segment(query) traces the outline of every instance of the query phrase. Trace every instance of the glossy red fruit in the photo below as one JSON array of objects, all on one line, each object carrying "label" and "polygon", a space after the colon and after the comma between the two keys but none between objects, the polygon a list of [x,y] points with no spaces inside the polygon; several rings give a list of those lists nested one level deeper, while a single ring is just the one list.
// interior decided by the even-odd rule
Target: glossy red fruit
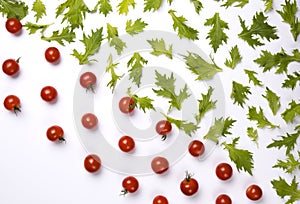
[{"label": "glossy red fruit", "polygon": [[60,51],[55,47],[51,47],[47,48],[45,52],[45,56],[46,60],[50,63],[58,63],[60,59]]},{"label": "glossy red fruit", "polygon": [[128,114],[132,113],[135,107],[135,103],[133,99],[134,98],[132,98],[128,96],[121,98],[119,102],[119,108],[122,113]]},{"label": "glossy red fruit", "polygon": [[194,140],[190,142],[188,149],[189,153],[193,156],[196,157],[202,156],[205,151],[205,149],[204,145],[201,141],[197,140]]},{"label": "glossy red fruit", "polygon": [[21,112],[20,100],[17,96],[13,95],[9,95],[4,99],[4,103],[3,103],[5,108],[10,111],[13,111],[14,113]]},{"label": "glossy red fruit", "polygon": [[22,29],[22,25],[19,19],[15,18],[11,18],[7,19],[5,26],[8,32],[12,33],[13,34],[18,34],[20,33]]},{"label": "glossy red fruit", "polygon": [[16,76],[19,72],[20,68],[19,63],[19,59],[16,60],[12,59],[8,59],[4,61],[2,65],[2,69],[5,74],[9,76]]},{"label": "glossy red fruit", "polygon": [[167,159],[163,157],[159,156],[158,156],[154,158],[153,159],[151,163],[151,167],[153,171],[157,174],[162,174],[166,172],[169,168],[169,163]]},{"label": "glossy red fruit", "polygon": [[126,195],[128,193],[133,193],[137,191],[139,187],[139,183],[137,179],[136,178],[132,176],[127,176],[129,177],[124,178],[122,182],[123,191],[122,189],[121,194],[122,195]]},{"label": "glossy red fruit", "polygon": [[166,197],[162,195],[158,195],[154,197],[153,202],[152,204],[169,204],[169,203]]},{"label": "glossy red fruit", "polygon": [[44,87],[43,87],[40,93],[41,98],[45,101],[48,102],[55,102],[57,98],[58,92],[57,94],[57,90],[54,87],[50,86],[46,86]]},{"label": "glossy red fruit", "polygon": [[197,193],[199,188],[199,185],[196,179],[192,178],[192,175],[190,173],[186,172],[186,176],[184,180],[183,179],[181,183],[180,184],[180,188],[183,194],[187,196],[191,196]]},{"label": "glossy red fruit", "polygon": [[159,120],[161,121],[157,122],[156,127],[156,132],[160,135],[162,135],[162,140],[165,140],[167,138],[167,134],[171,132],[172,130],[172,126],[170,122],[166,120]]},{"label": "glossy red fruit", "polygon": [[258,200],[262,197],[263,193],[261,188],[258,185],[254,184],[252,185],[250,185],[246,190],[246,195],[249,199],[254,201]]},{"label": "glossy red fruit", "polygon": [[81,86],[87,90],[92,90],[90,91],[94,92],[95,84],[96,86],[97,79],[95,74],[91,72],[87,72],[83,73],[80,77],[80,82]]},{"label": "glossy red fruit", "polygon": [[133,150],[135,146],[135,142],[133,138],[129,136],[122,136],[119,140],[118,145],[120,149],[124,152],[129,152]]},{"label": "glossy red fruit", "polygon": [[232,204],[232,200],[231,199],[228,195],[224,194],[219,195],[216,199],[215,204]]},{"label": "glossy red fruit", "polygon": [[98,123],[98,118],[92,113],[87,113],[83,115],[81,121],[83,126],[88,129],[92,129],[96,127]]},{"label": "glossy red fruit", "polygon": [[231,178],[232,176],[233,170],[230,164],[226,163],[221,163],[219,164],[218,164],[215,171],[218,178],[222,180],[227,180]]},{"label": "glossy red fruit", "polygon": [[98,171],[101,167],[101,160],[99,156],[95,154],[90,154],[87,156],[86,157],[84,161],[84,166],[87,171],[91,173],[94,173]]},{"label": "glossy red fruit", "polygon": [[59,126],[56,125],[49,127],[47,130],[46,134],[48,139],[53,142],[65,142],[65,140],[63,136],[64,136],[64,132],[62,128]]}]

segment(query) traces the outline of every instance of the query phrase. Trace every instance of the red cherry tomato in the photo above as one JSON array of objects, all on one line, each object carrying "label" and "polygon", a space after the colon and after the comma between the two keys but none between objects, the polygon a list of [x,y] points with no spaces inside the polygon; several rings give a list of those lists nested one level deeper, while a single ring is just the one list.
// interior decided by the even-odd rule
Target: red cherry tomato
[{"label": "red cherry tomato", "polygon": [[216,199],[215,204],[232,204],[232,200],[231,199],[228,195],[224,194],[219,195]]},{"label": "red cherry tomato", "polygon": [[166,120],[162,120],[158,122],[157,121],[156,128],[156,132],[160,135],[162,135],[162,140],[165,140],[167,136],[167,134],[171,132],[172,128],[172,126],[170,122]]},{"label": "red cherry tomato", "polygon": [[57,98],[57,91],[54,87],[50,86],[47,86],[43,87],[40,93],[42,99],[47,102],[55,102]]},{"label": "red cherry tomato", "polygon": [[81,121],[83,126],[88,129],[92,129],[96,127],[98,123],[98,119],[94,114],[90,113],[87,113],[83,115]]},{"label": "red cherry tomato", "polygon": [[205,150],[204,144],[200,141],[198,140],[195,140],[191,141],[189,145],[188,150],[191,155],[195,157],[199,157],[199,156],[203,155],[203,154]]},{"label": "red cherry tomato", "polygon": [[122,136],[119,140],[118,144],[120,149],[124,152],[129,152],[133,150],[135,146],[135,142],[133,138],[129,136]]},{"label": "red cherry tomato", "polygon": [[128,193],[133,193],[137,191],[139,187],[139,183],[137,179],[136,178],[132,176],[127,176],[129,177],[124,178],[122,182],[122,187],[125,188],[121,191],[121,195],[126,195]]},{"label": "red cherry tomato", "polygon": [[19,65],[19,59],[16,60],[12,59],[8,59],[4,61],[2,65],[2,69],[5,74],[9,76],[14,76],[18,73],[20,68]]},{"label": "red cherry tomato", "polygon": [[122,98],[121,98],[119,102],[119,108],[121,112],[127,114],[132,113],[132,111],[133,111],[135,107],[135,103],[133,99],[131,97],[127,96]]},{"label": "red cherry tomato", "polygon": [[253,184],[254,185],[250,185],[247,189],[246,192],[246,196],[251,200],[255,201],[260,199],[262,197],[263,193],[261,188],[257,185]]},{"label": "red cherry tomato", "polygon": [[65,141],[64,136],[63,138],[64,133],[63,129],[59,126],[56,125],[49,127],[47,130],[46,134],[48,139],[53,142],[61,142]]},{"label": "red cherry tomato", "polygon": [[156,195],[158,196],[154,197],[153,202],[153,204],[169,204],[169,203],[166,197],[161,195]]},{"label": "red cherry tomato", "polygon": [[196,193],[197,193],[199,187],[198,183],[196,179],[192,178],[192,175],[187,172],[186,171],[186,176],[184,180],[183,179],[181,183],[180,184],[180,188],[183,194],[187,196],[191,196],[195,194]]},{"label": "red cherry tomato", "polygon": [[60,54],[59,50],[55,47],[50,47],[46,49],[45,53],[45,57],[48,62],[53,63],[58,63],[60,59]]},{"label": "red cherry tomato", "polygon": [[218,164],[215,171],[218,178],[222,180],[227,180],[231,178],[233,170],[232,169],[231,165],[227,163],[221,163],[219,164]]},{"label": "red cherry tomato", "polygon": [[83,73],[80,77],[80,83],[82,87],[87,89],[88,90],[92,90],[90,91],[94,92],[95,84],[96,86],[97,79],[94,73],[90,72],[87,72]]},{"label": "red cherry tomato", "polygon": [[7,20],[5,25],[7,30],[7,31],[13,34],[18,34],[20,33],[22,29],[22,25],[19,19],[15,18],[11,18],[7,19]]},{"label": "red cherry tomato", "polygon": [[94,173],[98,171],[101,167],[101,160],[99,156],[95,154],[90,154],[87,156],[86,157],[84,161],[84,166],[87,171],[91,173]]},{"label": "red cherry tomato", "polygon": [[17,96],[13,95],[8,95],[4,100],[4,106],[7,110],[15,112],[15,113],[20,112],[21,112],[20,100]]},{"label": "red cherry tomato", "polygon": [[153,171],[157,174],[162,174],[166,172],[169,168],[169,163],[167,159],[163,157],[158,156],[154,158],[151,162],[151,167]]}]

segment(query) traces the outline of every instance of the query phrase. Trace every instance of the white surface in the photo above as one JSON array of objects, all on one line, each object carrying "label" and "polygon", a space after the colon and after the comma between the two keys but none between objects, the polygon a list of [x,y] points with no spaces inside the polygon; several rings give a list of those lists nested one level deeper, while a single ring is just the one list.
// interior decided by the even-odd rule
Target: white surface
[{"label": "white surface", "polygon": [[[252,93],[248,105],[262,105],[268,118],[273,122],[281,125],[281,130],[259,130],[259,149],[246,137],[246,128],[250,125],[256,125],[246,119],[247,108],[243,109],[237,105],[233,105],[230,96],[232,80],[250,85],[247,77],[243,72],[244,68],[257,71],[264,84],[280,95],[282,108],[278,111],[282,112],[290,100],[299,98],[299,86],[293,91],[280,89],[283,75],[274,75],[273,72],[261,73],[261,69],[252,60],[258,57],[262,48],[279,53],[281,46],[289,52],[293,49],[299,47],[299,42],[293,42],[288,25],[281,22],[280,16],[273,11],[268,12],[270,25],[276,25],[281,38],[270,43],[266,42],[265,46],[253,49],[240,39],[236,38],[240,28],[237,16],[240,15],[249,26],[254,12],[264,10],[263,1],[248,4],[243,9],[235,8],[224,9],[216,2],[204,3],[205,8],[199,16],[195,14],[193,6],[187,2],[183,3],[176,1],[170,7],[165,3],[159,12],[142,14],[143,4],[139,0],[135,10],[131,9],[127,17],[110,14],[106,20],[100,15],[87,16],[84,30],[89,33],[90,29],[95,29],[101,26],[106,27],[106,21],[119,28],[119,33],[123,35],[126,20],[140,17],[149,24],[147,28],[173,32],[171,17],[166,12],[171,8],[177,10],[177,15],[183,15],[187,18],[190,25],[199,30],[199,40],[195,41],[207,55],[213,53],[206,39],[207,32],[211,28],[203,26],[205,19],[210,18],[215,12],[219,12],[222,19],[229,23],[230,30],[225,31],[229,37],[227,45],[221,46],[214,56],[216,63],[225,70],[219,74],[223,82],[226,101],[226,115],[238,121],[232,130],[234,136],[241,136],[239,147],[248,149],[254,153],[255,168],[252,177],[245,173],[238,173],[234,164],[230,161],[226,151],[218,147],[213,154],[204,161],[200,161],[188,155],[171,168],[166,175],[152,175],[138,177],[141,186],[137,193],[124,197],[118,195],[122,189],[121,184],[124,175],[117,174],[104,168],[96,175],[88,174],[83,167],[83,160],[86,153],[79,140],[73,121],[73,92],[76,81],[81,68],[75,58],[69,55],[73,48],[82,49],[82,44],[76,43],[63,47],[54,42],[49,43],[40,40],[38,35],[29,35],[25,28],[20,36],[13,36],[5,30],[5,19],[1,17],[0,59],[1,63],[8,58],[17,58],[21,56],[20,64],[21,74],[16,78],[12,78],[0,73],[0,98],[2,102],[7,95],[14,94],[20,97],[22,105],[22,112],[17,117],[0,106],[1,135],[0,152],[0,203],[8,203],[12,204],[23,203],[71,203],[75,204],[84,203],[102,203],[107,202],[125,204],[151,203],[154,196],[161,193],[167,197],[170,203],[176,204],[185,203],[213,203],[218,194],[223,193],[230,195],[234,203],[254,203],[245,197],[246,187],[254,182],[262,187],[264,194],[263,199],[256,203],[271,203],[278,204],[283,202],[271,187],[270,180],[277,179],[279,175],[291,179],[279,170],[270,168],[276,163],[277,158],[284,159],[282,151],[264,148],[276,136],[292,130],[279,116],[273,117],[267,106],[267,102],[259,95],[264,94],[264,89],[255,87],[251,88]],[[193,172],[200,185],[198,194],[193,197],[186,197],[180,192],[179,183],[184,177],[185,170]],[[65,132],[67,144],[54,144],[47,140],[45,133],[48,127],[54,124],[62,126]],[[230,49],[237,43],[244,59],[235,70],[231,70],[223,65]],[[234,170],[233,178],[227,182],[219,181],[215,175],[215,167],[218,163],[223,161],[231,163]],[[41,100],[40,95],[41,88],[46,85],[52,85],[58,90],[59,98],[56,104],[48,104]],[[49,46],[56,46],[61,50],[62,60],[58,65],[51,65],[44,60],[44,51]],[[44,1],[47,5],[48,17],[43,19],[40,23],[49,23],[54,22],[55,9],[59,2]],[[280,9],[280,5],[284,1],[275,1],[274,9]],[[296,70],[299,64],[290,64],[290,70]],[[28,16],[22,23],[33,20],[33,16]],[[91,6],[95,4],[95,0],[86,2]],[[118,2],[113,1],[114,11]],[[56,21],[55,27],[59,28],[60,24]],[[78,36],[81,40],[81,34],[78,30]]]}]

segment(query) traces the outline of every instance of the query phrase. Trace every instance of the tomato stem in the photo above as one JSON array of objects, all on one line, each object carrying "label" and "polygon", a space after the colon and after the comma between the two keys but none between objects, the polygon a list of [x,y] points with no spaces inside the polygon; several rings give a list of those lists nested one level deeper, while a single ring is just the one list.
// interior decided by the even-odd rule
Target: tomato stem
[{"label": "tomato stem", "polygon": [[17,58],[16,62],[19,63],[21,57],[20,57],[18,58]]},{"label": "tomato stem", "polygon": [[162,141],[165,141],[167,137],[166,133],[165,135],[164,133],[161,138]]},{"label": "tomato stem", "polygon": [[86,92],[90,90],[94,93],[95,93],[94,89],[94,85],[92,84],[91,84],[86,88]]},{"label": "tomato stem", "polygon": [[22,112],[21,111],[20,107],[21,108],[20,106],[15,106],[13,110],[16,115],[17,115],[18,112]]},{"label": "tomato stem", "polygon": [[192,178],[193,174],[192,174],[187,171],[185,172],[186,174],[185,180],[188,182],[190,182],[191,178]]},{"label": "tomato stem", "polygon": [[66,143],[66,141],[63,137],[59,137],[58,139],[59,143],[63,143],[62,142]]},{"label": "tomato stem", "polygon": [[120,195],[125,196],[127,193],[128,195],[128,190],[127,189],[123,189],[120,194]]}]

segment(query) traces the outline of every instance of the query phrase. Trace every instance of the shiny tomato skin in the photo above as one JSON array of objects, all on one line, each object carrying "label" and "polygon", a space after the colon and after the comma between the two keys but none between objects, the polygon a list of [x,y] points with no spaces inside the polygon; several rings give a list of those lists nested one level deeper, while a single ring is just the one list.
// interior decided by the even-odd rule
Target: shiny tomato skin
[{"label": "shiny tomato skin", "polygon": [[64,134],[64,133],[63,129],[59,126],[58,125],[54,125],[54,126],[49,127],[47,130],[46,134],[48,139],[53,142],[60,142],[65,141],[64,136],[63,138]]},{"label": "shiny tomato skin", "polygon": [[46,86],[44,87],[43,87],[40,93],[41,98],[45,101],[48,102],[55,102],[57,98],[58,92],[57,94],[57,90],[54,87],[50,86]]},{"label": "shiny tomato skin", "polygon": [[9,76],[15,76],[18,72],[19,74],[20,67],[18,61],[19,60],[10,59],[8,59],[4,61],[2,65],[2,69],[5,74]]},{"label": "shiny tomato skin", "polygon": [[169,203],[166,197],[162,195],[159,195],[155,196],[153,200],[153,204],[169,204]]},{"label": "shiny tomato skin", "polygon": [[95,74],[91,72],[87,72],[83,73],[80,77],[80,83],[82,87],[88,89],[86,90],[90,90],[94,92],[94,88],[96,84],[97,80],[97,78]]},{"label": "shiny tomato skin", "polygon": [[4,100],[4,106],[7,110],[12,111],[16,113],[19,111],[19,112],[21,111],[20,107],[21,109],[20,103],[21,103],[19,98],[17,96],[13,95],[8,95]]},{"label": "shiny tomato skin", "polygon": [[88,129],[92,129],[96,127],[98,123],[98,118],[92,113],[87,113],[83,115],[81,121],[83,126]]},{"label": "shiny tomato skin", "polygon": [[125,135],[126,136],[122,136],[119,140],[118,145],[120,149],[124,152],[129,152],[133,150],[135,146],[135,142],[133,138],[129,136]]},{"label": "shiny tomato skin", "polygon": [[153,171],[157,174],[162,174],[166,172],[169,168],[169,163],[167,159],[163,157],[159,156],[158,156],[154,158],[153,158],[151,162],[151,167]]},{"label": "shiny tomato skin", "polygon": [[261,188],[258,185],[254,184],[252,185],[250,185],[246,190],[246,195],[249,199],[254,201],[258,200],[262,197],[263,193]]},{"label": "shiny tomato skin", "polygon": [[128,96],[124,96],[126,97],[121,98],[119,102],[119,108],[121,112],[125,114],[129,114],[132,113],[135,108],[135,101],[133,100],[134,99]]},{"label": "shiny tomato skin", "polygon": [[186,177],[180,184],[180,188],[183,194],[187,196],[191,196],[197,193],[199,188],[199,185],[196,179],[190,177]]},{"label": "shiny tomato skin", "polygon": [[231,199],[228,195],[224,194],[220,194],[216,199],[215,204],[232,204],[232,200]]},{"label": "shiny tomato skin", "polygon": [[226,163],[221,163],[219,164],[218,164],[215,171],[218,178],[222,180],[227,180],[231,178],[232,176],[233,170],[230,164]]},{"label": "shiny tomato skin", "polygon": [[136,178],[132,176],[127,176],[129,177],[124,178],[122,182],[122,187],[125,189],[122,191],[124,195],[128,193],[133,193],[137,191],[139,187],[139,183],[137,179]]},{"label": "shiny tomato skin", "polygon": [[94,173],[98,171],[101,167],[101,160],[99,156],[95,154],[89,154],[89,156],[88,154],[84,160],[84,166],[86,170],[90,173]]},{"label": "shiny tomato skin", "polygon": [[201,141],[197,140],[194,140],[190,142],[188,149],[189,153],[193,156],[196,157],[202,156],[205,151],[205,149],[204,145]]},{"label": "shiny tomato skin", "polygon": [[10,18],[8,19],[7,20],[5,26],[8,32],[9,32],[16,35],[20,33],[22,29],[22,25],[19,19],[15,18]]},{"label": "shiny tomato skin", "polygon": [[162,120],[158,122],[157,121],[156,128],[156,132],[161,135],[164,135],[169,133],[170,131],[171,133],[172,127],[172,126],[170,122],[166,120]]},{"label": "shiny tomato skin", "polygon": [[54,64],[59,62],[60,58],[60,51],[55,47],[50,47],[46,49],[45,52],[45,56],[46,60],[50,63],[53,63]]}]

